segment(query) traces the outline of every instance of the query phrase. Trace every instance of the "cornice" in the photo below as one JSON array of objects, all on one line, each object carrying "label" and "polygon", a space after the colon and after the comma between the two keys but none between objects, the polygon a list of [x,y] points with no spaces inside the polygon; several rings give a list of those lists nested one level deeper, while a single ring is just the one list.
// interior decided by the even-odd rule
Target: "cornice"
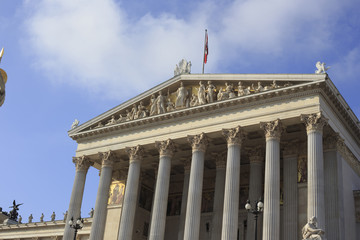
[{"label": "cornice", "polygon": [[[323,78],[322,80],[284,87],[244,96],[236,97],[230,99],[213,102],[198,106],[180,109],[165,113],[146,117],[144,118],[133,120],[105,126],[99,128],[88,130],[82,132],[72,133],[69,130],[69,135],[72,139],[77,140],[105,134],[112,132],[131,128],[159,122],[160,121],[175,119],[181,117],[188,117],[193,115],[195,116],[200,113],[211,112],[227,109],[240,104],[243,107],[247,107],[265,103],[291,98],[311,95],[315,93],[318,93],[322,90],[318,87],[324,84],[325,80]],[[99,118],[94,118],[87,126],[95,123],[101,119]]]}]

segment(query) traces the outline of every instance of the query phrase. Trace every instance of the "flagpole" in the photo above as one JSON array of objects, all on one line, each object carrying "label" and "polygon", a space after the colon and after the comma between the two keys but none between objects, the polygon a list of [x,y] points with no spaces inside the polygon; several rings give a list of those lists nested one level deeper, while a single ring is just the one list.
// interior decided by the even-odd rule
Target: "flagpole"
[{"label": "flagpole", "polygon": [[204,74],[204,70],[205,62],[204,63],[205,59],[205,55],[206,45],[207,29],[205,29],[205,33],[204,46],[204,50],[203,63],[202,70],[202,74]]}]

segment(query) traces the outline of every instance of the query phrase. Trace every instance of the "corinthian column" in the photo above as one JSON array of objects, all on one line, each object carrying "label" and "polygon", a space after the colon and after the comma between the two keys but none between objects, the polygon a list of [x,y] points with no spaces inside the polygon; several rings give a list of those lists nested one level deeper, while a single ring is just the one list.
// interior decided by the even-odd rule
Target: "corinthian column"
[{"label": "corinthian column", "polygon": [[225,153],[215,154],[216,170],[215,186],[214,199],[213,208],[212,225],[211,240],[220,240],[221,238],[222,225],[223,207],[224,198],[225,184],[225,174],[226,160]]},{"label": "corinthian column", "polygon": [[280,138],[282,131],[282,125],[279,119],[265,123],[260,123],[260,127],[264,130],[266,139],[265,175],[264,203],[263,221],[263,240],[276,240],[280,239]]},{"label": "corinthian column", "polygon": [[284,223],[283,232],[284,239],[297,239],[298,235],[297,231],[298,225],[298,200],[297,177],[297,167],[298,147],[299,143],[290,143],[285,146],[283,153],[283,181],[284,193],[283,216],[284,216],[283,223]]},{"label": "corinthian column", "polygon": [[75,163],[76,171],[70,202],[64,231],[64,235],[63,238],[66,239],[72,239],[74,235],[74,229],[70,227],[68,223],[72,217],[76,219],[80,217],[80,213],[83,195],[85,183],[87,172],[89,168],[92,164],[85,155],[81,157],[74,157],[73,160],[74,165]]},{"label": "corinthian column", "polygon": [[184,179],[182,197],[181,208],[179,224],[178,240],[183,240],[184,238],[184,230],[186,213],[187,201],[188,195],[189,181],[190,175],[190,171],[191,161],[187,159],[185,159],[184,161],[183,159],[184,167]]},{"label": "corinthian column", "polygon": [[208,144],[208,140],[205,134],[201,133],[202,134],[192,136],[188,136],[188,140],[192,147],[192,158],[190,175],[188,195],[186,214],[185,227],[184,239],[189,240],[198,240],[199,238],[200,225],[201,207],[201,202],[203,182],[204,160],[206,148]]},{"label": "corinthian column", "polygon": [[308,152],[307,156],[308,162],[308,207],[307,211],[308,219],[313,216],[317,217],[318,223],[318,227],[322,229],[326,232],[325,225],[325,212],[324,189],[324,170],[323,147],[322,137],[323,131],[323,126],[327,123],[327,119],[323,117],[321,112],[312,114],[301,115],[301,119],[306,126],[307,134],[307,146]]},{"label": "corinthian column", "polygon": [[137,147],[126,148],[130,160],[127,180],[127,184],[125,190],[124,202],[123,205],[118,238],[120,240],[132,240],[132,235],[134,226],[134,222],[135,212],[137,203],[138,187],[139,189],[140,170],[141,162],[144,150],[140,145],[136,146]]},{"label": "corinthian column", "polygon": [[175,150],[175,146],[172,140],[168,139],[167,141],[157,142],[155,144],[156,148],[158,148],[160,156],[157,178],[156,183],[154,202],[152,212],[150,232],[150,240],[163,240],[165,231],[166,215],[168,197],[169,185],[170,181],[171,159]]},{"label": "corinthian column", "polygon": [[222,240],[229,240],[236,239],[237,235],[238,223],[239,201],[240,179],[240,149],[244,135],[242,128],[239,126],[232,129],[223,129],[222,132],[227,141],[227,145],[228,149],[227,153],[226,174],[225,184],[224,203],[223,213],[222,230]]},{"label": "corinthian column", "polygon": [[[263,195],[263,185],[264,181],[263,177],[264,163],[264,157],[263,153],[264,151],[262,147],[258,146],[259,147],[252,148],[248,150],[248,154],[250,162],[250,169],[249,192],[249,199],[251,203],[254,203],[260,199]],[[253,240],[255,237],[255,221],[253,213],[247,213],[247,227],[246,240]],[[258,226],[261,226],[260,220],[262,223],[262,216],[260,215],[258,219]],[[258,227],[258,236],[260,236],[261,229]]]},{"label": "corinthian column", "polygon": [[114,161],[114,154],[111,150],[107,152],[99,153],[99,155],[102,160],[101,172],[99,184],[94,213],[93,222],[91,226],[90,240],[103,239],[105,227],[106,218],[107,214],[107,204],[109,196],[109,190],[111,182],[113,165]]}]

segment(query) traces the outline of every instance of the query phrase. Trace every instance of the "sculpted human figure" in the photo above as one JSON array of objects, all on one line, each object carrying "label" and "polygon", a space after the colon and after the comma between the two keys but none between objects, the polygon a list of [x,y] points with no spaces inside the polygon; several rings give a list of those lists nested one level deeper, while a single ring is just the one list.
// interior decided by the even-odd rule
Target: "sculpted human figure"
[{"label": "sculpted human figure", "polygon": [[238,96],[244,96],[245,94],[244,90],[244,86],[243,86],[241,81],[239,81],[238,86]]},{"label": "sculpted human figure", "polygon": [[51,221],[55,221],[55,218],[56,216],[54,211],[51,216]]},{"label": "sculpted human figure", "polygon": [[167,105],[167,112],[173,111],[175,108],[174,104],[172,103],[170,98],[168,98]]},{"label": "sculpted human figure", "polygon": [[156,100],[157,108],[157,113],[160,114],[165,113],[166,111],[165,107],[166,97],[162,95],[162,93],[163,92],[159,91],[159,95]]},{"label": "sculpted human figure", "polygon": [[206,98],[208,103],[211,103],[215,101],[215,94],[216,88],[212,83],[211,81],[208,81],[207,91],[207,95]]},{"label": "sculpted human figure", "polygon": [[223,94],[223,89],[221,86],[220,89],[217,95],[217,100],[223,100],[222,96]]},{"label": "sculpted human figure", "polygon": [[186,88],[184,86],[183,82],[180,82],[180,86],[177,91],[176,94],[177,98],[176,96],[175,108],[180,108],[185,107],[187,96],[188,98],[188,92]]},{"label": "sculpted human figure", "polygon": [[137,119],[136,112],[137,114],[137,108],[136,104],[133,104],[133,106],[131,112],[131,120]]},{"label": "sculpted human figure", "polygon": [[144,106],[142,101],[141,101],[138,107],[137,115],[136,113],[137,118],[143,118],[147,116],[146,109],[146,107]]},{"label": "sculpted human figure", "polygon": [[150,116],[152,116],[156,114],[157,112],[156,98],[154,94],[151,96],[150,103]]},{"label": "sculpted human figure", "polygon": [[109,125],[117,123],[116,122],[114,114],[111,119],[108,121],[106,125]]},{"label": "sculpted human figure", "polygon": [[273,80],[273,83],[271,84],[271,88],[274,89],[281,87],[276,83],[276,80]]},{"label": "sculpted human figure", "polygon": [[131,110],[130,112],[127,108],[126,110],[126,121],[128,121],[132,120],[132,116],[130,115],[132,115]]},{"label": "sculpted human figure", "polygon": [[33,217],[31,213],[28,219],[28,223],[32,223]]},{"label": "sculpted human figure", "polygon": [[261,86],[261,82],[258,82],[258,85],[255,91],[256,92],[260,92],[264,91],[264,89],[262,85]]},{"label": "sculpted human figure", "polygon": [[22,217],[23,216],[19,215],[18,222],[20,224],[22,224]]},{"label": "sculpted human figure", "polygon": [[64,215],[63,222],[67,221],[66,220],[68,215],[68,211],[67,210],[66,212],[62,214]]},{"label": "sculpted human figure", "polygon": [[324,231],[321,229],[317,228],[317,220],[315,216],[314,216],[309,219],[308,223],[304,226],[302,230],[302,234],[303,240],[320,240],[324,239],[321,237],[324,235]]},{"label": "sculpted human figure", "polygon": [[198,103],[199,105],[206,104],[206,91],[205,93],[206,88],[205,83],[204,85],[202,81],[200,81],[199,84],[200,85],[198,91]]},{"label": "sculpted human figure", "polygon": [[91,210],[89,213],[90,218],[93,218],[94,213],[94,209],[92,207]]},{"label": "sculpted human figure", "polygon": [[42,213],[40,217],[40,222],[44,222],[44,214]]},{"label": "sculpted human figure", "polygon": [[198,97],[194,94],[192,94],[191,101],[190,100],[190,105],[191,107],[199,105],[198,102]]}]

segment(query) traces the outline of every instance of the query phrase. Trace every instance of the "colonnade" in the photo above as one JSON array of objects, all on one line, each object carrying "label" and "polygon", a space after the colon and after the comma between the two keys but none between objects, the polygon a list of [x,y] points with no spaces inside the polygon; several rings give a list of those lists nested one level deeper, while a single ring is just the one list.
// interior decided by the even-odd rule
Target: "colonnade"
[{"label": "colonnade", "polygon": [[[242,128],[239,126],[231,129],[223,129],[223,134],[227,142],[227,154],[226,161],[219,156],[216,162],[215,197],[214,202],[213,223],[211,239],[233,240],[237,238],[238,230],[239,204],[241,147],[245,134]],[[205,153],[209,144],[209,140],[205,133],[187,137],[192,149],[191,161],[185,164],[184,184],[179,225],[178,239],[195,240],[199,238]],[[264,188],[264,204],[262,236],[262,240],[280,240],[280,140],[283,130],[282,121],[278,120],[259,124],[264,131],[266,140]],[[324,187],[322,129],[327,120],[319,113],[317,114],[302,115],[301,120],[306,124],[308,139],[308,217],[317,215],[319,227],[325,230]],[[156,186],[152,212],[149,239],[154,240],[160,240],[164,239],[166,221],[166,209],[168,197],[170,178],[171,162],[175,149],[175,143],[169,139],[155,144],[159,152],[159,162],[156,180]],[[119,240],[131,240],[137,203],[141,163],[144,149],[140,146],[125,149],[129,156],[129,167],[118,237]],[[104,234],[107,202],[112,173],[113,160],[111,151],[101,154],[102,164],[100,179],[90,239],[101,239]],[[297,200],[297,192],[290,189],[296,189],[296,154],[289,152],[284,152],[284,167],[287,173],[284,175],[285,191],[289,192],[286,200],[292,204],[284,206],[285,219],[295,218],[290,214],[296,214]],[[87,169],[91,164],[85,157],[75,158],[76,172],[73,190],[70,201],[68,218],[79,216]],[[250,186],[249,197],[251,201],[257,200],[262,194],[262,174],[264,163],[263,156],[255,154],[250,157]],[[290,219],[287,223],[287,238],[295,238],[297,226]],[[70,228],[66,227],[64,233],[64,239],[70,239],[72,232]],[[248,215],[248,226],[253,224]],[[247,239],[251,238],[252,234],[248,232]],[[295,233],[290,232],[294,229]]]}]

